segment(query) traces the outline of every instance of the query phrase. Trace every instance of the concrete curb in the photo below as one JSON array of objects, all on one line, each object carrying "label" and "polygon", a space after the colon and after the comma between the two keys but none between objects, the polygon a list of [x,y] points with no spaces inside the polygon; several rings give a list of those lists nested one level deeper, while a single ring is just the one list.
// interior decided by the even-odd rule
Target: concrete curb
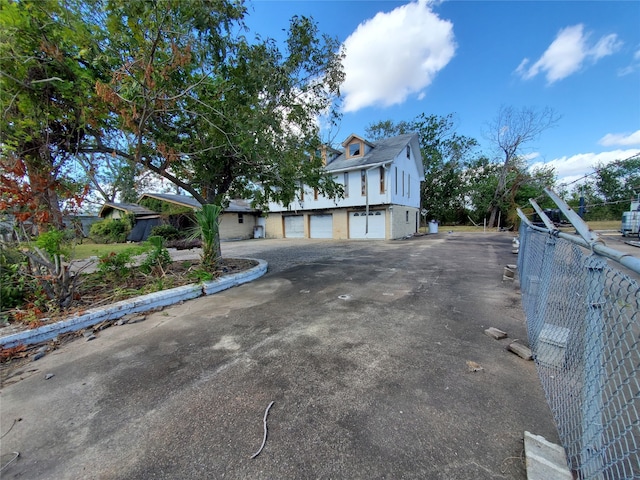
[{"label": "concrete curb", "polygon": [[203,296],[210,295],[259,278],[266,273],[268,265],[266,261],[257,259],[247,259],[257,261],[258,265],[248,270],[236,274],[228,275],[218,279],[200,284],[192,284],[149,294],[121,301],[105,307],[86,310],[83,314],[77,314],[71,318],[30,330],[23,331],[0,338],[0,348],[11,348],[21,344],[26,345],[38,343],[54,338],[60,334],[78,330],[89,327],[104,321],[114,320],[128,314],[144,312],[161,307],[172,305],[179,302]]}]

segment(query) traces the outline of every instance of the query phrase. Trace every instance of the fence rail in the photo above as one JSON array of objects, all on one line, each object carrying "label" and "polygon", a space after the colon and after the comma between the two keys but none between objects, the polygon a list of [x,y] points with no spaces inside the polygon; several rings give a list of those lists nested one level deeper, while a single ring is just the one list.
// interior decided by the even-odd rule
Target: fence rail
[{"label": "fence rail", "polygon": [[[519,211],[522,221],[520,229],[520,250],[518,259],[523,306],[526,318],[529,341],[540,379],[572,471],[577,479],[639,479],[640,474],[640,287],[635,272],[640,273],[640,259],[622,253],[601,245],[592,233],[579,236],[562,233],[554,228],[535,226]],[[589,232],[584,226],[579,218],[570,219],[579,233]],[[561,208],[569,209],[561,200],[554,198]],[[627,275],[621,265],[632,270]]]}]

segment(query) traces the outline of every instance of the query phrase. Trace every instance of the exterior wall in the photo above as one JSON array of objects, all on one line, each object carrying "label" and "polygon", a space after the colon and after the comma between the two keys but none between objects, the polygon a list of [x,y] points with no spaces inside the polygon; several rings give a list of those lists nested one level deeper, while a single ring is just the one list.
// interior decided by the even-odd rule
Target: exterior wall
[{"label": "exterior wall", "polygon": [[[420,210],[416,208],[397,206],[394,206],[385,208],[385,239],[395,239],[410,235],[416,232],[416,215]],[[349,239],[349,212],[354,210],[337,208],[337,209],[307,212],[297,212],[304,215],[304,238],[310,238],[310,216],[316,214],[323,213],[332,214],[333,218],[333,239],[344,240]],[[265,234],[266,238],[284,238],[283,214],[277,212],[275,213],[270,213],[266,220],[266,229]],[[381,209],[377,206],[376,210]],[[406,220],[408,212],[408,221]]]},{"label": "exterior wall", "polygon": [[412,149],[410,152],[410,160],[406,156],[406,151],[401,152],[396,158],[390,168],[390,180],[389,184],[390,198],[390,203],[409,207],[420,208],[420,176],[415,161]]},{"label": "exterior wall", "polygon": [[387,219],[387,229],[388,227],[387,236],[388,239],[398,239],[412,234],[417,232],[416,224],[419,228],[419,209],[417,208],[394,205],[388,214]]},{"label": "exterior wall", "polygon": [[348,211],[345,209],[338,209],[333,211],[333,225],[334,239],[349,239]]},{"label": "exterior wall", "polygon": [[254,234],[254,228],[257,224],[257,216],[253,214],[247,213],[242,214],[243,223],[239,223],[238,213],[223,213],[220,218],[220,236],[221,240],[244,239],[253,238]]},{"label": "exterior wall", "polygon": [[114,220],[124,218],[126,214],[126,212],[117,209],[113,209],[103,218],[107,219],[111,219]]},{"label": "exterior wall", "polygon": [[283,214],[279,213],[271,213],[266,217],[265,228],[265,238],[284,238]]}]

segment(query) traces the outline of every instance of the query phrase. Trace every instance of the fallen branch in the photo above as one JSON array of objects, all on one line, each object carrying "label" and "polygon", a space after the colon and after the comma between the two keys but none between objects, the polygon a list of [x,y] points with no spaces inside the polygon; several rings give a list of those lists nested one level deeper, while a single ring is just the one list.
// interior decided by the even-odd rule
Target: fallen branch
[{"label": "fallen branch", "polygon": [[264,416],[263,422],[264,428],[264,435],[262,444],[258,450],[251,458],[252,459],[256,457],[260,454],[264,447],[266,442],[267,436],[267,418],[269,410],[272,406],[275,403],[272,401],[268,406],[266,409]]}]

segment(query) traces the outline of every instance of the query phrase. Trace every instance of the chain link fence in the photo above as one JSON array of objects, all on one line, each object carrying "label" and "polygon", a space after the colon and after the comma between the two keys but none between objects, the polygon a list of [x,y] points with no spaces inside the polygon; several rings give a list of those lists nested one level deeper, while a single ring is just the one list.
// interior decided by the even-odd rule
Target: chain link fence
[{"label": "chain link fence", "polygon": [[581,479],[640,479],[640,288],[637,274],[631,270],[625,273],[625,267],[584,246],[581,239],[553,230],[537,227],[523,221],[520,230],[520,249],[518,258],[523,305],[526,317],[529,340],[540,378],[574,477]]}]

